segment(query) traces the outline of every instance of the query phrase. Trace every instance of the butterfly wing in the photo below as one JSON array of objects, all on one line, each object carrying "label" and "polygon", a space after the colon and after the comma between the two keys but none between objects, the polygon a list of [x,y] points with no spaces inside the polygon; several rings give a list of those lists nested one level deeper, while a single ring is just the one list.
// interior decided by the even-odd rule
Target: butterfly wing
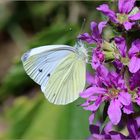
[{"label": "butterfly wing", "polygon": [[79,93],[84,89],[85,83],[85,76],[86,66],[85,62],[77,58],[77,54],[72,53],[67,56],[55,70],[52,74],[52,75],[48,81],[48,82],[47,86],[43,85],[41,86],[42,90],[45,94],[46,98],[51,102],[55,104],[67,104],[74,101],[75,100],[79,97]]},{"label": "butterfly wing", "polygon": [[21,59],[22,59],[23,65],[26,72],[34,81],[40,85],[43,92],[49,101],[56,104],[66,104],[71,102],[75,100],[79,97],[79,92],[83,90],[85,83],[85,65],[82,60],[81,62],[76,58],[77,56],[74,51],[74,48],[71,47],[66,45],[48,45],[50,46],[46,46],[35,48],[29,51],[23,55]]},{"label": "butterfly wing", "polygon": [[32,79],[37,83],[40,85],[45,84],[47,84],[49,77],[58,65],[62,59],[66,57],[66,56],[72,52],[69,50],[68,49],[72,47],[65,45],[47,45],[49,46],[44,46],[32,49],[24,54],[21,59],[23,63],[24,68],[26,72],[30,77]]}]

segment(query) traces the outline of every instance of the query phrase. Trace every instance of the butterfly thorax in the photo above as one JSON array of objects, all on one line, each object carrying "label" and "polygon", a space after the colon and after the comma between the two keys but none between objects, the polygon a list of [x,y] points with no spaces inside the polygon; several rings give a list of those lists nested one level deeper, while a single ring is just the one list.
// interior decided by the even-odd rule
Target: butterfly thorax
[{"label": "butterfly thorax", "polygon": [[79,60],[80,59],[81,59],[87,63],[88,61],[88,55],[86,47],[85,49],[85,45],[82,41],[78,41],[75,45],[76,51],[78,55],[77,55]]}]

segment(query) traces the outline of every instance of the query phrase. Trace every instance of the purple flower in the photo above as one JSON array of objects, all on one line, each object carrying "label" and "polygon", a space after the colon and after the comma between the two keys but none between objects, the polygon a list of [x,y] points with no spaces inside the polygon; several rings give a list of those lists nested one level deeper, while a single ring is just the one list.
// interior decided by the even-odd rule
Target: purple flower
[{"label": "purple flower", "polygon": [[140,106],[140,89],[138,89],[138,90],[135,97],[135,102],[138,103],[136,104]]},{"label": "purple flower", "polygon": [[126,54],[127,48],[125,39],[122,37],[115,37],[115,42],[116,46],[118,49],[122,57],[126,57]]},{"label": "purple flower", "polygon": [[114,67],[116,68],[117,73],[120,73],[123,67],[123,66],[122,62],[118,59],[115,59],[113,62]]},{"label": "purple flower", "polygon": [[131,75],[129,82],[130,84],[130,89],[133,91],[135,88],[140,87],[140,71],[137,72]]},{"label": "purple flower", "polygon": [[120,55],[119,57],[117,53],[115,57],[116,59],[114,60],[117,60],[115,64],[117,67],[121,67],[121,62],[124,65],[128,65],[129,69],[130,72],[132,73],[136,73],[140,68],[140,39],[138,39],[133,42],[132,41],[132,45],[128,52],[128,56],[127,53],[127,47],[125,39],[122,37],[115,37],[115,43],[118,50],[120,54]]},{"label": "purple flower", "polygon": [[118,71],[119,73],[121,71],[124,65],[127,65],[128,61],[127,52],[127,48],[125,39],[122,37],[115,37],[114,39],[118,53],[115,54],[115,58],[113,63],[115,67]]},{"label": "purple flower", "polygon": [[86,80],[89,85],[91,85],[95,83],[95,79],[94,78],[90,72],[87,72],[86,75]]},{"label": "purple flower", "polygon": [[91,140],[95,139],[99,140],[99,139],[103,140],[105,139],[116,140],[131,139],[138,139],[136,140],[140,139],[140,117],[139,117],[135,119],[129,117],[127,122],[126,124],[123,122],[121,122],[123,126],[119,126],[121,125],[119,123],[118,127],[124,127],[126,126],[128,133],[128,135],[126,136],[123,134],[115,130],[114,131],[114,127],[112,123],[110,122],[108,122],[104,128],[103,128],[101,132],[100,130],[101,126],[102,128],[101,123],[99,123],[95,125],[90,125],[90,129],[91,135],[87,140]]},{"label": "purple flower", "polygon": [[90,125],[90,129],[91,135],[87,140],[95,140],[93,139],[97,140],[95,139],[100,140],[98,139],[103,140],[107,139],[112,140],[120,140],[127,139],[127,136],[124,135],[119,132],[113,130],[113,126],[111,122],[108,122],[104,129],[100,132],[101,124],[95,125]]},{"label": "purple flower", "polygon": [[95,48],[94,50],[93,48],[92,59],[92,63],[91,64],[93,69],[97,69],[104,61],[105,59],[105,55],[104,57],[103,50],[102,52],[100,48]]},{"label": "purple flower", "polygon": [[130,58],[129,69],[131,73],[136,73],[140,68],[140,39],[135,40],[133,43],[132,41],[132,45],[131,48],[130,48],[128,53]]},{"label": "purple flower", "polygon": [[134,99],[133,97],[133,102],[134,102],[138,103],[136,104],[140,106],[140,69],[139,71],[131,75],[129,82],[130,90],[132,92]]},{"label": "purple flower", "polygon": [[104,27],[105,27],[107,22],[105,21],[103,21],[98,24],[97,23],[93,21],[93,23],[92,21],[90,26],[91,30],[91,35],[90,35],[87,33],[81,34],[77,37],[80,39],[85,41],[90,44],[97,43],[95,44],[99,44],[102,43],[102,39],[101,35]]},{"label": "purple flower", "polygon": [[111,10],[107,4],[103,4],[98,7],[97,10],[101,11],[102,13],[108,17],[109,17],[110,20],[115,23],[123,25],[126,30],[128,30],[132,28],[132,27],[135,23],[135,21],[140,19],[140,10],[136,7],[134,7],[134,5],[136,0],[119,0],[118,3],[118,7],[119,13],[116,13],[112,10]]},{"label": "purple flower", "polygon": [[[104,101],[108,101],[110,103],[107,112],[112,123],[116,125],[117,124],[118,124],[121,119],[122,113],[122,109],[124,113],[129,114],[133,112],[131,101],[131,95],[127,92],[127,88],[124,80],[120,75],[115,72],[110,72],[102,65],[98,67],[96,71],[96,75],[93,77],[97,79],[95,80],[99,82],[94,82],[94,84],[79,95],[83,98],[85,98],[87,99],[86,104],[81,105],[83,106],[85,110],[89,110],[93,112],[93,114],[95,113],[100,106]],[[93,115],[90,120],[90,124],[94,118],[94,115]]]},{"label": "purple flower", "polygon": [[140,138],[140,117],[139,117],[135,119],[134,120],[131,116],[131,118],[129,118],[127,123],[127,127],[129,134],[128,138],[131,139],[135,139],[139,140]]}]

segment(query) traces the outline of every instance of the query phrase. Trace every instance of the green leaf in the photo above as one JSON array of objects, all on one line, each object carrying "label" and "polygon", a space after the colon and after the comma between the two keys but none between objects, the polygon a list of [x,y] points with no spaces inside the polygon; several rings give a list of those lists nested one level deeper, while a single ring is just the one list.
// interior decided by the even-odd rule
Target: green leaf
[{"label": "green leaf", "polygon": [[46,138],[53,139],[74,139],[72,138],[79,139],[85,139],[89,136],[88,127],[88,117],[89,113],[84,111],[81,106],[77,106],[78,101],[73,104],[68,105],[64,106],[57,106],[50,103],[40,94],[38,96],[31,100],[26,97],[21,97],[16,99],[12,107],[10,108],[6,108],[5,111],[5,118],[9,120],[10,127],[9,128],[5,136],[5,138],[11,138],[16,139],[20,138],[29,139],[36,139],[34,138],[42,139]]}]

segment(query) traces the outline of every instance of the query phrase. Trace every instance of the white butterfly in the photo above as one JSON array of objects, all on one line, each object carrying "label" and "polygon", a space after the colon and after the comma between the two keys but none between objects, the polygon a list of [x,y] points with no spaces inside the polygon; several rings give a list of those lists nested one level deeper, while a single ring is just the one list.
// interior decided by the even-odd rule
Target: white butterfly
[{"label": "white butterfly", "polygon": [[78,40],[74,47],[69,46],[65,45],[51,45],[43,46],[36,48],[32,49],[24,54],[21,59],[23,63],[24,68],[27,74],[37,83],[41,86],[42,91],[50,102],[56,104],[67,104],[72,102],[78,98],[81,91],[83,91],[85,84],[86,78],[85,80],[86,70],[86,64],[88,61],[87,51],[85,47],[83,42],[80,40]]}]

